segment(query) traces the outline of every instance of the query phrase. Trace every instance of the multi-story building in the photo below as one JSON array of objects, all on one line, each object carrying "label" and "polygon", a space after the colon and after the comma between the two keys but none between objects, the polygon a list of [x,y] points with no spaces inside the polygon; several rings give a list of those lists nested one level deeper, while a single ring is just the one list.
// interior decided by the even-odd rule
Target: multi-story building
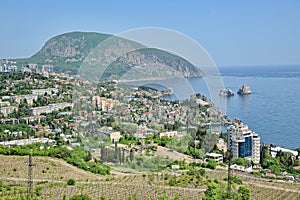
[{"label": "multi-story building", "polygon": [[57,93],[58,91],[58,89],[56,88],[48,88],[44,89],[34,89],[30,90],[30,94],[35,95],[44,95],[45,93],[50,94],[52,94],[52,92]]},{"label": "multi-story building", "polygon": [[0,109],[1,107],[10,106],[10,102],[6,101],[0,101]]},{"label": "multi-story building", "polygon": [[46,106],[44,106],[31,108],[29,109],[29,113],[34,116],[41,115],[39,114],[46,113],[50,113],[54,111],[59,111],[57,110],[63,109],[69,107],[73,108],[73,104],[71,103],[66,102],[62,103],[50,104]]},{"label": "multi-story building", "polygon": [[14,65],[9,65],[3,64],[5,65],[0,65],[0,72],[16,72],[17,71],[17,67]]},{"label": "multi-story building", "polygon": [[6,117],[7,116],[15,110],[18,111],[18,107],[14,106],[9,106],[5,107],[1,107],[0,110],[0,111],[3,115],[4,116]]},{"label": "multi-story building", "polygon": [[53,67],[53,65],[42,65],[42,73],[46,72],[49,73],[53,73],[54,72]]},{"label": "multi-story building", "polygon": [[233,158],[246,158],[251,160],[255,163],[259,163],[260,159],[260,145],[261,147],[260,137],[256,133],[251,130],[248,129],[248,126],[240,122],[237,122],[232,125],[229,126],[227,130],[228,136],[228,150],[232,150],[231,151],[233,155]]},{"label": "multi-story building", "polygon": [[94,105],[99,109],[103,109],[101,110],[107,112],[112,110],[113,106],[119,104],[119,101],[118,100],[114,100],[110,98],[95,96],[93,96],[92,101],[93,105]]},{"label": "multi-story building", "polygon": [[29,63],[31,64],[27,64],[27,67],[31,72],[36,73],[38,72],[38,65],[37,64]]},{"label": "multi-story building", "polygon": [[13,96],[11,97],[13,101],[19,104],[24,102],[26,100],[29,105],[33,105],[33,102],[38,100],[36,99],[38,98],[37,95],[33,95],[29,94],[31,95],[25,95]]}]

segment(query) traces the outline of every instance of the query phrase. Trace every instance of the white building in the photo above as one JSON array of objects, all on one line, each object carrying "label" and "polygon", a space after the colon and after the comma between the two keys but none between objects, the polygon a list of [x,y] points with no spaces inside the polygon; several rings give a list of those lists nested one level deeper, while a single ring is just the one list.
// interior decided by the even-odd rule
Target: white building
[{"label": "white building", "polygon": [[58,89],[56,88],[47,88],[45,89],[36,89],[30,90],[30,94],[35,95],[44,95],[46,92],[49,96],[49,94],[52,94],[52,92],[57,93],[58,91]]},{"label": "white building", "polygon": [[37,95],[20,95],[18,96],[12,96],[11,99],[15,102],[19,104],[23,102],[24,102],[25,98],[26,100],[29,105],[33,105],[33,101],[37,101],[37,97],[38,99]]},{"label": "white building", "polygon": [[0,101],[0,109],[1,107],[10,106],[10,102],[6,101]]},{"label": "white building", "polygon": [[27,67],[31,72],[36,73],[38,72],[38,65],[37,64],[29,63],[31,64],[27,64]]},{"label": "white building", "polygon": [[287,152],[293,154],[294,159],[295,158],[298,156],[298,152],[293,150],[287,149],[280,147],[271,147],[271,154],[273,158],[275,158],[278,152],[282,151],[283,152]]},{"label": "white building", "polygon": [[178,132],[176,131],[169,131],[167,132],[163,132],[159,133],[159,136],[160,138],[164,136],[170,138],[176,137],[178,134]]},{"label": "white building", "polygon": [[42,65],[42,73],[46,72],[49,73],[53,73],[54,72],[53,67],[53,65]]},{"label": "white building", "polygon": [[233,158],[246,158],[251,160],[255,163],[259,163],[260,161],[260,148],[261,146],[260,141],[260,137],[254,132],[248,129],[248,126],[240,122],[237,122],[232,125],[229,126],[227,130],[228,136],[228,150],[232,150],[231,151],[233,155]]},{"label": "white building", "polygon": [[73,104],[71,103],[66,102],[62,103],[50,104],[46,106],[45,106],[30,108],[29,111],[30,114],[35,116],[38,115],[42,114],[43,113],[50,113],[54,111],[59,111],[57,110],[63,109],[69,107],[73,108]]},{"label": "white building", "polygon": [[212,159],[216,161],[217,162],[223,162],[223,155],[221,154],[213,153],[209,153],[206,155],[206,159]]},{"label": "white building", "polygon": [[6,117],[7,116],[15,110],[18,111],[18,107],[14,106],[9,106],[5,107],[1,107],[0,110],[0,111],[3,115],[4,116]]}]

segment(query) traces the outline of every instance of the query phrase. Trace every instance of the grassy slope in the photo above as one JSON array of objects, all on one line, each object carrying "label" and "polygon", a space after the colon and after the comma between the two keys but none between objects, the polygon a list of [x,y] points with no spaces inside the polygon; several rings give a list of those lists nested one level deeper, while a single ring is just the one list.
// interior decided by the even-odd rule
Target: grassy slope
[{"label": "grassy slope", "polygon": [[[157,198],[166,192],[171,199],[174,199],[176,195],[184,199],[198,199],[204,195],[205,186],[198,188],[182,188],[165,186],[160,178],[160,174],[150,173],[145,176],[141,174],[123,174],[119,173],[113,177],[108,175],[108,177],[89,173],[67,164],[63,160],[43,157],[34,157],[35,166],[33,172],[33,177],[35,181],[34,186],[41,188],[41,199],[62,199],[65,194],[67,198],[78,193],[86,193],[94,199],[99,199],[102,193],[110,199],[125,199],[136,194],[139,200],[145,197]],[[251,199],[300,199],[300,194],[296,192],[300,190],[300,184],[289,183],[271,182],[267,180],[243,174],[236,174],[241,177],[245,185],[251,189]],[[13,194],[19,192],[24,195],[26,194],[27,176],[28,171],[26,166],[27,156],[4,156],[0,155],[0,173],[4,188],[10,188],[10,192],[5,189],[6,193],[1,198],[8,196],[17,196],[21,194]],[[207,176],[212,179],[216,178],[221,182],[226,176],[226,170],[221,169],[217,170],[207,170]],[[75,186],[66,186],[66,181],[71,178],[76,180]]]}]

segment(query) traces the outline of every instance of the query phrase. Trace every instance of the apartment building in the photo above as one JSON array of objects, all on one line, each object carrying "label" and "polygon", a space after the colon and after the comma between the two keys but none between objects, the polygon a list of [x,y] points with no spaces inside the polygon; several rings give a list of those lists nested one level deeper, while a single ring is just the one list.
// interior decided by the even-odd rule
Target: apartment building
[{"label": "apartment building", "polygon": [[244,124],[241,122],[237,122],[229,126],[227,130],[228,136],[228,150],[232,150],[231,151],[233,155],[233,158],[246,158],[251,160],[255,163],[259,163],[260,159],[260,150],[261,142],[260,137],[256,133],[251,130],[249,130],[248,126]]}]

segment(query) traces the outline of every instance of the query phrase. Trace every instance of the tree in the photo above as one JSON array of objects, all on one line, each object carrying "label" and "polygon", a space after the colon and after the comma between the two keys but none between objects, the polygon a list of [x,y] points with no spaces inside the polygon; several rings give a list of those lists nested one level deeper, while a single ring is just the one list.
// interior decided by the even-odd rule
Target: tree
[{"label": "tree", "polygon": [[92,155],[90,151],[89,152],[88,150],[87,155],[84,160],[87,162],[91,160],[92,159]]},{"label": "tree", "polygon": [[247,162],[245,158],[234,158],[232,162],[232,164],[234,164],[242,166],[246,166],[247,164]]},{"label": "tree", "polygon": [[107,149],[105,147],[101,147],[100,151],[101,155],[100,156],[100,161],[102,162],[106,162],[107,160]]},{"label": "tree", "polygon": [[131,149],[130,152],[130,161],[133,161],[134,159],[134,150]]}]

